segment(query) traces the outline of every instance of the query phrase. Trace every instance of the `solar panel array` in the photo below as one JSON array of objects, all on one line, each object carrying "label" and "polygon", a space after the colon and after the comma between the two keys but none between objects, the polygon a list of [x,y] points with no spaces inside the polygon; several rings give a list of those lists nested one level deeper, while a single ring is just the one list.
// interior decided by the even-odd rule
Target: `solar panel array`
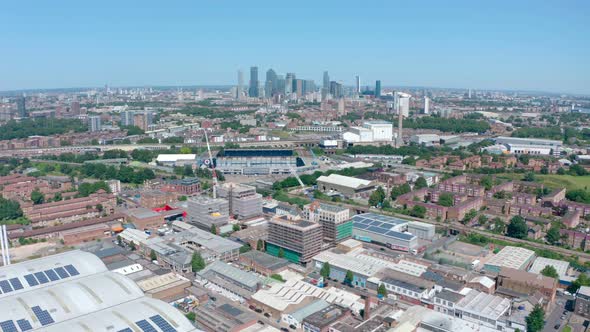
[{"label": "solar panel array", "polygon": [[0,328],[1,328],[3,332],[19,332],[16,327],[16,326],[12,320],[8,320],[6,321],[0,322]]},{"label": "solar panel array", "polygon": [[10,278],[12,279],[0,280],[0,294],[5,293],[9,293],[13,291],[22,289],[23,287],[22,283],[21,282],[18,278]]},{"label": "solar panel array", "polygon": [[24,319],[21,319],[17,321],[17,323],[22,331],[28,331],[33,329],[32,326],[28,320]]},{"label": "solar panel array", "polygon": [[357,229],[362,230],[386,236],[400,238],[405,240],[409,240],[415,236],[392,230],[397,226],[407,222],[404,220],[388,216],[371,213],[366,213],[364,214],[356,215],[351,218],[353,222],[353,227]]},{"label": "solar panel array", "polygon": [[150,319],[151,320],[164,332],[176,332],[176,328],[175,330],[164,318],[159,315],[154,315],[156,316],[151,316]]},{"label": "solar panel array", "polygon": [[159,332],[146,320],[141,320],[136,322],[137,325],[142,331],[147,332]]},{"label": "solar panel array", "polygon": [[35,306],[31,308],[33,312],[37,317],[39,321],[43,326],[48,325],[54,323],[54,319],[52,318],[50,314],[47,310],[42,310],[39,306]]},{"label": "solar panel array", "polygon": [[[80,274],[79,272],[73,265],[69,264],[64,267],[60,267],[43,271],[41,271],[25,275],[24,277],[27,282],[31,287],[47,283],[58,280],[67,278],[71,276],[76,276]],[[1,280],[0,282],[0,288],[2,288]],[[19,283],[20,285],[20,281],[16,278]],[[22,283],[21,286],[22,289]]]}]

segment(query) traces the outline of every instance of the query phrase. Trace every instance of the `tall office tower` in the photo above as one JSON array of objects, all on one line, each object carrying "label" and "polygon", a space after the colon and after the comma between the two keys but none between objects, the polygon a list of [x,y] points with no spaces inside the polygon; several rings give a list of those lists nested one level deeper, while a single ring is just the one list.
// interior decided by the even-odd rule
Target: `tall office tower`
[{"label": "tall office tower", "polygon": [[262,195],[257,193],[255,187],[242,184],[228,183],[226,182],[219,186],[217,192],[220,198],[228,199],[229,203],[229,211],[231,215],[240,220],[249,219],[261,216],[263,214],[262,207]]},{"label": "tall office tower", "polygon": [[241,100],[243,97],[243,87],[244,83],[243,72],[242,70],[238,70],[237,85],[236,98],[237,100]]},{"label": "tall office tower", "polygon": [[430,112],[430,100],[428,96],[424,96],[424,114],[429,114]]},{"label": "tall office tower", "polygon": [[26,104],[25,99],[27,99],[23,96],[19,96],[16,101],[17,105],[17,114],[19,118],[26,118],[28,115],[26,108]]},{"label": "tall office tower", "polygon": [[88,119],[88,129],[90,132],[94,132],[99,131],[102,129],[100,116],[89,116]]},{"label": "tall office tower", "polygon": [[196,196],[190,198],[187,203],[188,222],[204,230],[211,231],[212,226],[219,227],[228,224],[229,218],[229,203],[226,199],[218,198],[212,198],[205,196]]},{"label": "tall office tower", "polygon": [[296,93],[298,98],[300,98],[304,96],[304,90],[303,88],[304,84],[304,80],[300,79],[295,79],[294,82],[295,82],[294,91]]},{"label": "tall office tower", "polygon": [[329,90],[330,84],[330,80],[329,76],[328,71],[324,71],[323,76],[323,85],[322,87],[327,90]]},{"label": "tall office tower", "polygon": [[292,86],[293,88],[293,81],[295,76],[296,75],[292,73],[288,73],[286,74],[285,83],[285,94],[288,95],[292,93],[293,91]]},{"label": "tall office tower", "polygon": [[473,89],[469,88],[468,93],[468,98],[471,99],[472,97],[472,90]]},{"label": "tall office tower", "polygon": [[361,85],[360,76],[357,75],[355,78],[356,83],[355,92],[358,95],[360,95],[361,91]]},{"label": "tall office tower", "polygon": [[277,86],[276,90],[278,95],[285,95],[286,91],[285,90],[286,86],[286,82],[285,77],[281,75],[277,75]]},{"label": "tall office tower", "polygon": [[270,69],[266,72],[265,91],[265,96],[270,98],[274,94],[276,93],[277,81],[277,76],[276,72],[272,69]]},{"label": "tall office tower", "polygon": [[258,67],[254,66],[250,68],[250,75],[249,92],[249,96],[252,97],[259,97],[259,90],[258,71]]},{"label": "tall office tower", "polygon": [[70,113],[72,113],[74,115],[80,115],[80,110],[81,110],[80,106],[80,102],[76,101],[72,101],[70,105]]},{"label": "tall office tower", "polygon": [[379,80],[377,80],[375,86],[375,97],[379,98],[380,96],[381,98],[381,81]]},{"label": "tall office tower", "polygon": [[303,83],[303,95],[311,94],[312,93],[316,91],[315,82],[312,80],[304,80]]},{"label": "tall office tower", "polygon": [[335,99],[342,98],[343,96],[343,91],[342,84],[335,81],[331,81],[330,84],[330,93],[333,97]]},{"label": "tall office tower", "polygon": [[291,219],[284,216],[282,217],[276,217],[270,220],[268,230],[268,238],[266,242],[266,249],[269,254],[277,256],[282,252],[285,258],[295,263],[305,264],[311,261],[313,256],[317,255],[322,249],[322,227],[320,224],[301,219]]},{"label": "tall office tower", "polygon": [[405,93],[399,92],[395,92],[394,97],[394,109],[398,116],[398,133],[396,141],[396,146],[399,147],[403,145],[403,117],[409,116],[409,102],[411,95]]},{"label": "tall office tower", "polygon": [[134,125],[134,112],[132,111],[125,111],[120,113],[120,122],[122,126],[129,126]]}]

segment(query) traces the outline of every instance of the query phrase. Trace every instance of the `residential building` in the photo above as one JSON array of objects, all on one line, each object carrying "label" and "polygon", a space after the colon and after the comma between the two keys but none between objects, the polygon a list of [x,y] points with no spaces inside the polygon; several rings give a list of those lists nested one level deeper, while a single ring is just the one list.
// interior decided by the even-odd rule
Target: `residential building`
[{"label": "residential building", "polygon": [[229,213],[239,220],[251,219],[262,215],[262,195],[257,193],[255,187],[242,184],[228,183],[227,182],[218,187],[217,192],[219,197],[228,200],[229,204]]},{"label": "residential building", "polygon": [[576,294],[575,305],[575,310],[574,312],[578,315],[588,318],[590,318],[590,286],[581,286]]}]

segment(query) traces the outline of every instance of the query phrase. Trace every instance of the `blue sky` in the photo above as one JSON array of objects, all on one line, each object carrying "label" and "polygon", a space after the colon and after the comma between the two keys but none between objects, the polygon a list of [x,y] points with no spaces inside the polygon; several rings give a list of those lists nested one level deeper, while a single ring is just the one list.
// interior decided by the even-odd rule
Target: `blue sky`
[{"label": "blue sky", "polygon": [[590,94],[590,1],[452,1],[370,1],[306,1],[232,1],[228,0],[156,1],[107,0],[93,1],[38,1],[5,1],[0,8],[0,90],[93,86],[235,84],[237,68],[244,70],[246,78],[250,65],[258,65],[262,78],[265,70],[272,67],[279,73],[296,72],[298,77],[321,80],[323,70],[329,70],[332,79],[352,84],[357,73],[364,84],[372,84],[380,78],[385,86],[424,86],[485,89],[514,89],[582,93]]}]

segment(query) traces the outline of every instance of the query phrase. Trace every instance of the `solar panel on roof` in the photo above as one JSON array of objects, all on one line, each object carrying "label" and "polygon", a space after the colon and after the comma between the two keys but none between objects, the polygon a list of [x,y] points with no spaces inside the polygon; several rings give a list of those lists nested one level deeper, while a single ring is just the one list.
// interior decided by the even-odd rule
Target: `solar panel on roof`
[{"label": "solar panel on roof", "polygon": [[366,229],[368,226],[369,228],[369,226],[362,224],[355,223],[352,225],[356,228],[361,229]]},{"label": "solar panel on roof", "polygon": [[14,290],[19,290],[24,288],[21,282],[18,278],[12,278],[11,277],[10,282]]},{"label": "solar panel on roof", "polygon": [[69,275],[63,267],[59,267],[55,269],[55,271],[62,279],[64,278],[68,278],[69,276]]},{"label": "solar panel on roof", "polygon": [[367,229],[370,231],[380,234],[385,234],[386,232],[381,228],[375,226],[371,226]]},{"label": "solar panel on roof", "polygon": [[130,328],[126,328],[124,329],[117,331],[119,332],[132,332],[134,331]]},{"label": "solar panel on roof", "polygon": [[1,328],[3,332],[18,332],[16,326],[12,320],[8,320],[6,321],[0,322],[0,328]]},{"label": "solar panel on roof", "polygon": [[49,281],[49,280],[46,275],[42,272],[36,272],[34,274],[37,279],[41,284],[48,283]]},{"label": "solar panel on roof", "polygon": [[35,277],[31,274],[29,274],[24,276],[25,279],[29,285],[30,287],[35,286],[39,284]]},{"label": "solar panel on roof", "polygon": [[45,271],[44,271],[47,276],[51,281],[55,281],[60,280],[59,276],[57,274],[54,270],[47,270]]},{"label": "solar panel on roof", "polygon": [[176,329],[175,329],[163,318],[159,315],[155,315],[155,316],[150,317],[150,321],[151,320],[164,332],[176,332]]},{"label": "solar panel on roof", "polygon": [[157,331],[150,323],[145,320],[141,320],[136,322],[137,326],[140,328],[145,332],[157,332]]},{"label": "solar panel on roof", "polygon": [[0,280],[0,288],[1,288],[3,293],[8,293],[13,291],[12,287],[8,281],[6,280]]},{"label": "solar panel on roof", "polygon": [[22,331],[28,331],[33,329],[32,326],[28,320],[24,319],[19,319],[21,320],[17,320],[17,323]]},{"label": "solar panel on roof", "polygon": [[73,276],[79,275],[79,273],[77,269],[72,265],[70,264],[71,265],[66,265],[65,268],[70,275]]},{"label": "solar panel on roof", "polygon": [[53,319],[47,310],[42,310],[39,306],[35,306],[31,308],[34,313],[37,317],[40,322],[43,326],[48,325],[54,323]]}]

